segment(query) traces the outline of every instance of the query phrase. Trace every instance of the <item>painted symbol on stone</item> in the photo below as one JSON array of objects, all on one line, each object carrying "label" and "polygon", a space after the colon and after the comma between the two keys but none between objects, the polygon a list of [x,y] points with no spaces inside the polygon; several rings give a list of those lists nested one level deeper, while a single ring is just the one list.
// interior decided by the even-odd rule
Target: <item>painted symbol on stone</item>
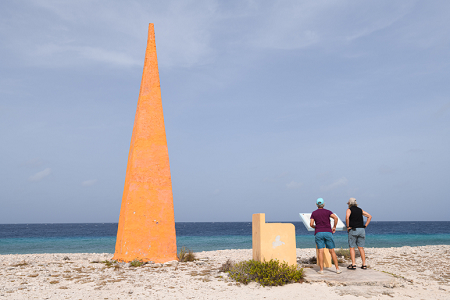
[{"label": "painted symbol on stone", "polygon": [[274,242],[272,242],[272,245],[274,249],[277,247],[282,245],[285,244],[285,243],[280,240],[281,238],[279,234],[277,237],[276,235],[276,238]]}]

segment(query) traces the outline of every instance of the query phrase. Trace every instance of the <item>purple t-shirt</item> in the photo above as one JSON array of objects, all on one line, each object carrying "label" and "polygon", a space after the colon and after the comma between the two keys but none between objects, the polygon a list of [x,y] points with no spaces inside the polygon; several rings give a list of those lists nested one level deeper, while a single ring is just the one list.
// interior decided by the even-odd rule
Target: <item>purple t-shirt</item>
[{"label": "purple t-shirt", "polygon": [[315,220],[315,234],[319,232],[328,232],[332,233],[330,218],[331,214],[333,214],[330,210],[324,209],[317,209],[312,213],[310,218]]}]

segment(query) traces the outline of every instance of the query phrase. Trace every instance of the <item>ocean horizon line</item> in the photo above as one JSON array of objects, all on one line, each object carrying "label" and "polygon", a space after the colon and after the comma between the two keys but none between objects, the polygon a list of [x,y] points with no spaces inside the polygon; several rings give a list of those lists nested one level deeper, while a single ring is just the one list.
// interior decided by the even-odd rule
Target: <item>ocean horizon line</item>
[{"label": "ocean horizon line", "polygon": [[[0,221],[0,225],[45,225],[50,224],[54,225],[65,224],[118,224],[118,222],[63,222],[65,223],[57,222],[45,222],[37,223],[39,222],[33,223],[34,222],[26,223],[1,223]],[[252,223],[252,221],[177,221],[174,223]],[[432,223],[439,222],[450,222],[450,220],[438,220],[434,221],[428,220],[422,220],[418,221],[414,220],[408,221],[402,220],[404,221],[383,221],[380,220],[376,221],[371,221],[371,223],[384,222],[396,222],[400,223],[407,222],[411,223],[414,222],[434,222]],[[266,223],[301,223],[301,220],[291,221],[267,221],[266,219]]]}]

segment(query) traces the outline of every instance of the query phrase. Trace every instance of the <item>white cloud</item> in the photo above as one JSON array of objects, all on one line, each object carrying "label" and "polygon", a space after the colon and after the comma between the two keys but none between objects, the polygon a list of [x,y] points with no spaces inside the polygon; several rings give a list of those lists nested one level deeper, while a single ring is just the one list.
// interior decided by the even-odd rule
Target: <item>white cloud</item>
[{"label": "white cloud", "polygon": [[359,3],[352,1],[340,1],[319,0],[307,2],[294,1],[290,2],[281,1],[279,2],[273,1],[271,5],[264,4],[259,7],[258,15],[264,19],[254,34],[251,43],[258,47],[281,49],[300,49],[320,43],[327,45],[337,43],[345,43],[366,36],[390,26],[395,22],[404,17],[411,9],[412,5],[408,4],[388,2],[380,3]]},{"label": "white cloud", "polygon": [[[43,65],[53,67],[62,67],[83,64],[88,64],[94,61],[104,63],[110,63],[116,66],[142,66],[143,62],[147,37],[147,27],[150,22],[155,24],[156,38],[159,65],[169,67],[175,66],[188,67],[195,65],[203,65],[209,62],[213,54],[211,43],[211,37],[213,33],[214,23],[220,22],[221,18],[217,11],[217,1],[167,1],[162,4],[149,1],[130,1],[126,3],[117,2],[106,6],[102,3],[77,1],[64,3],[52,1],[40,1],[37,5],[46,15],[45,19],[35,17],[40,24],[35,31],[37,36],[29,36],[34,46],[21,48],[25,55],[31,57],[30,62],[34,63],[38,61]],[[39,53],[35,53],[37,44],[40,48]],[[13,18],[10,22],[17,22]],[[51,55],[56,52],[57,56]]]},{"label": "white cloud", "polygon": [[98,180],[97,179],[93,179],[91,180],[87,180],[82,182],[82,186],[91,186],[97,183]]},{"label": "white cloud", "polygon": [[304,183],[292,181],[290,183],[286,184],[286,187],[289,189],[296,189],[300,188],[303,184]]},{"label": "white cloud", "polygon": [[346,177],[343,177],[335,181],[329,185],[325,186],[322,186],[322,190],[325,191],[327,191],[335,189],[342,186],[347,185],[348,181]]},{"label": "white cloud", "polygon": [[22,35],[10,35],[5,29],[3,38],[7,37],[4,44],[28,59],[28,63],[54,67],[60,67],[89,64],[93,61],[110,64],[121,67],[142,65],[148,23],[153,22],[155,26],[159,65],[165,67],[188,67],[205,65],[223,58],[223,54],[231,49],[234,57],[236,48],[245,47],[280,49],[299,49],[319,44],[327,49],[334,43],[345,43],[366,36],[390,26],[408,13],[413,5],[393,2],[359,3],[352,1],[330,1],[320,0],[307,2],[293,1],[231,1],[226,4],[220,1],[168,1],[159,2],[155,1],[139,1],[115,2],[105,6],[103,2],[87,1],[39,1],[33,4],[38,7],[26,12],[28,22],[34,24],[31,31],[24,21],[13,16],[5,16],[3,22],[9,27],[20,28]]},{"label": "white cloud", "polygon": [[[50,43],[51,44],[39,45],[34,53],[35,56],[40,58],[35,64],[50,66],[65,66],[79,63],[84,61],[87,62],[91,62],[104,63],[115,66],[120,66],[129,67],[142,65],[142,61],[133,58],[125,53],[107,50],[99,47],[81,46],[61,45]],[[69,60],[66,58],[68,57],[72,58]]]},{"label": "white cloud", "polygon": [[51,174],[51,169],[49,168],[47,168],[35,174],[30,177],[29,176],[29,180],[35,182],[40,181],[44,178]]}]

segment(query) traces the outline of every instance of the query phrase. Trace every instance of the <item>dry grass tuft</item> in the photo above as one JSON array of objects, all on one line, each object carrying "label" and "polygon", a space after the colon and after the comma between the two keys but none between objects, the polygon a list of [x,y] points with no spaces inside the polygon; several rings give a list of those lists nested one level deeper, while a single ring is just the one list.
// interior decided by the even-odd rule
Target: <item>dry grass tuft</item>
[{"label": "dry grass tuft", "polygon": [[196,260],[195,255],[192,250],[187,249],[184,247],[182,247],[180,251],[181,252],[177,254],[178,260],[181,262],[191,262]]},{"label": "dry grass tuft", "polygon": [[219,272],[228,272],[232,267],[234,263],[229,259],[219,268]]},{"label": "dry grass tuft", "polygon": [[[346,260],[350,260],[351,259],[350,254],[350,249],[345,249],[341,248],[336,250],[335,251],[335,252],[338,257],[342,257]],[[355,257],[357,258],[361,256],[359,250],[357,249],[355,249]]]}]

